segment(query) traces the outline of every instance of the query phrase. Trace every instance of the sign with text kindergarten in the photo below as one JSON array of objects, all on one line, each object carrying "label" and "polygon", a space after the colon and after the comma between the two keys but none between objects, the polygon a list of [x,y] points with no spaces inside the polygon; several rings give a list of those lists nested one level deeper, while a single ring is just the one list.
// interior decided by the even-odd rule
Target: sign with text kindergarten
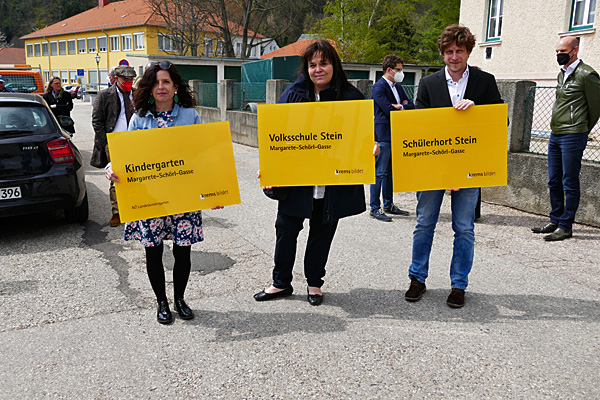
[{"label": "sign with text kindergarten", "polygon": [[452,107],[391,112],[393,184],[393,192],[401,192],[472,187],[507,186],[507,104],[473,106],[466,110],[457,110]]},{"label": "sign with text kindergarten", "polygon": [[173,127],[111,133],[107,134],[113,170],[121,182],[115,184],[120,216],[122,222],[144,219],[212,208],[218,205],[226,206],[240,203],[240,197],[230,132],[228,121]]},{"label": "sign with text kindergarten", "polygon": [[373,100],[357,100],[353,101],[320,102],[258,105],[258,133],[261,186],[299,186],[322,185],[368,184],[375,182],[375,172],[373,152],[374,138],[373,115]]}]

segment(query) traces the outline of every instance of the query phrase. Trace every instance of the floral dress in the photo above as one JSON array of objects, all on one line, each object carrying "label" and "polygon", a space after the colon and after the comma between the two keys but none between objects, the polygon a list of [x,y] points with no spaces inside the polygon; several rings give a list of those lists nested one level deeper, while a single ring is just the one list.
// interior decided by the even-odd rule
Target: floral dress
[{"label": "floral dress", "polygon": [[[152,247],[160,245],[165,240],[173,240],[174,244],[181,246],[190,246],[194,243],[203,241],[202,219],[201,210],[187,213],[171,215],[126,223],[125,227],[124,236],[124,240],[139,240],[144,247]],[[159,112],[156,118],[158,123],[158,128],[168,127],[167,122],[171,116],[171,112]]]}]

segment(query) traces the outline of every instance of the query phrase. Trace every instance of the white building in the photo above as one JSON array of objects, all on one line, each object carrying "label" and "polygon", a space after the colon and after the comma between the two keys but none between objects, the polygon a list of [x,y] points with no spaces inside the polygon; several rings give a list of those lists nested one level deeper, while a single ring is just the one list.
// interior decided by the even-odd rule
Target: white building
[{"label": "white building", "polygon": [[572,35],[580,39],[579,58],[600,72],[600,38],[596,28],[600,18],[600,7],[596,7],[596,0],[523,0],[519,1],[503,0],[461,0],[460,22],[469,28],[478,40],[470,58],[469,62],[495,75],[496,79],[524,79],[536,81],[539,86],[555,85],[559,67],[556,61],[555,47],[561,36]]}]

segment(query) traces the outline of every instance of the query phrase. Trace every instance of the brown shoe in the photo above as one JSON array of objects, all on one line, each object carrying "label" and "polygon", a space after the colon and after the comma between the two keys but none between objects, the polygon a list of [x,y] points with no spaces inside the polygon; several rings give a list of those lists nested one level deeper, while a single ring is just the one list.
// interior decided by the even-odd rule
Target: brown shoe
[{"label": "brown shoe", "polygon": [[113,214],[112,217],[109,222],[110,227],[118,227],[121,223],[119,214],[117,213],[118,214]]},{"label": "brown shoe", "polygon": [[452,288],[451,292],[447,299],[447,305],[453,308],[460,308],[464,306],[465,290],[456,288]]},{"label": "brown shoe", "polygon": [[426,291],[426,285],[411,277],[411,283],[409,288],[405,294],[405,300],[411,302],[415,302],[419,300]]}]

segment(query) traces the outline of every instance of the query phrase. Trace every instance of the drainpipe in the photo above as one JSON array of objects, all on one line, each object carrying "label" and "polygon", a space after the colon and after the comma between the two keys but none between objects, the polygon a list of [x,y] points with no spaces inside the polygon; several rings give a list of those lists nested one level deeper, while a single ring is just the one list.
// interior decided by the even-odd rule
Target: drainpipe
[{"label": "drainpipe", "polygon": [[109,51],[110,42],[108,33],[105,32],[103,28],[102,31],[101,29],[102,33],[106,36],[106,47],[107,55],[106,59],[107,69],[107,75],[111,67],[110,66],[109,57],[110,49]]},{"label": "drainpipe", "polygon": [[[52,74],[51,59],[51,46],[49,40],[44,35],[43,39],[47,42],[48,46],[48,53],[49,71],[49,75],[50,77],[54,75]],[[42,51],[43,53],[43,49],[41,49]]]}]

